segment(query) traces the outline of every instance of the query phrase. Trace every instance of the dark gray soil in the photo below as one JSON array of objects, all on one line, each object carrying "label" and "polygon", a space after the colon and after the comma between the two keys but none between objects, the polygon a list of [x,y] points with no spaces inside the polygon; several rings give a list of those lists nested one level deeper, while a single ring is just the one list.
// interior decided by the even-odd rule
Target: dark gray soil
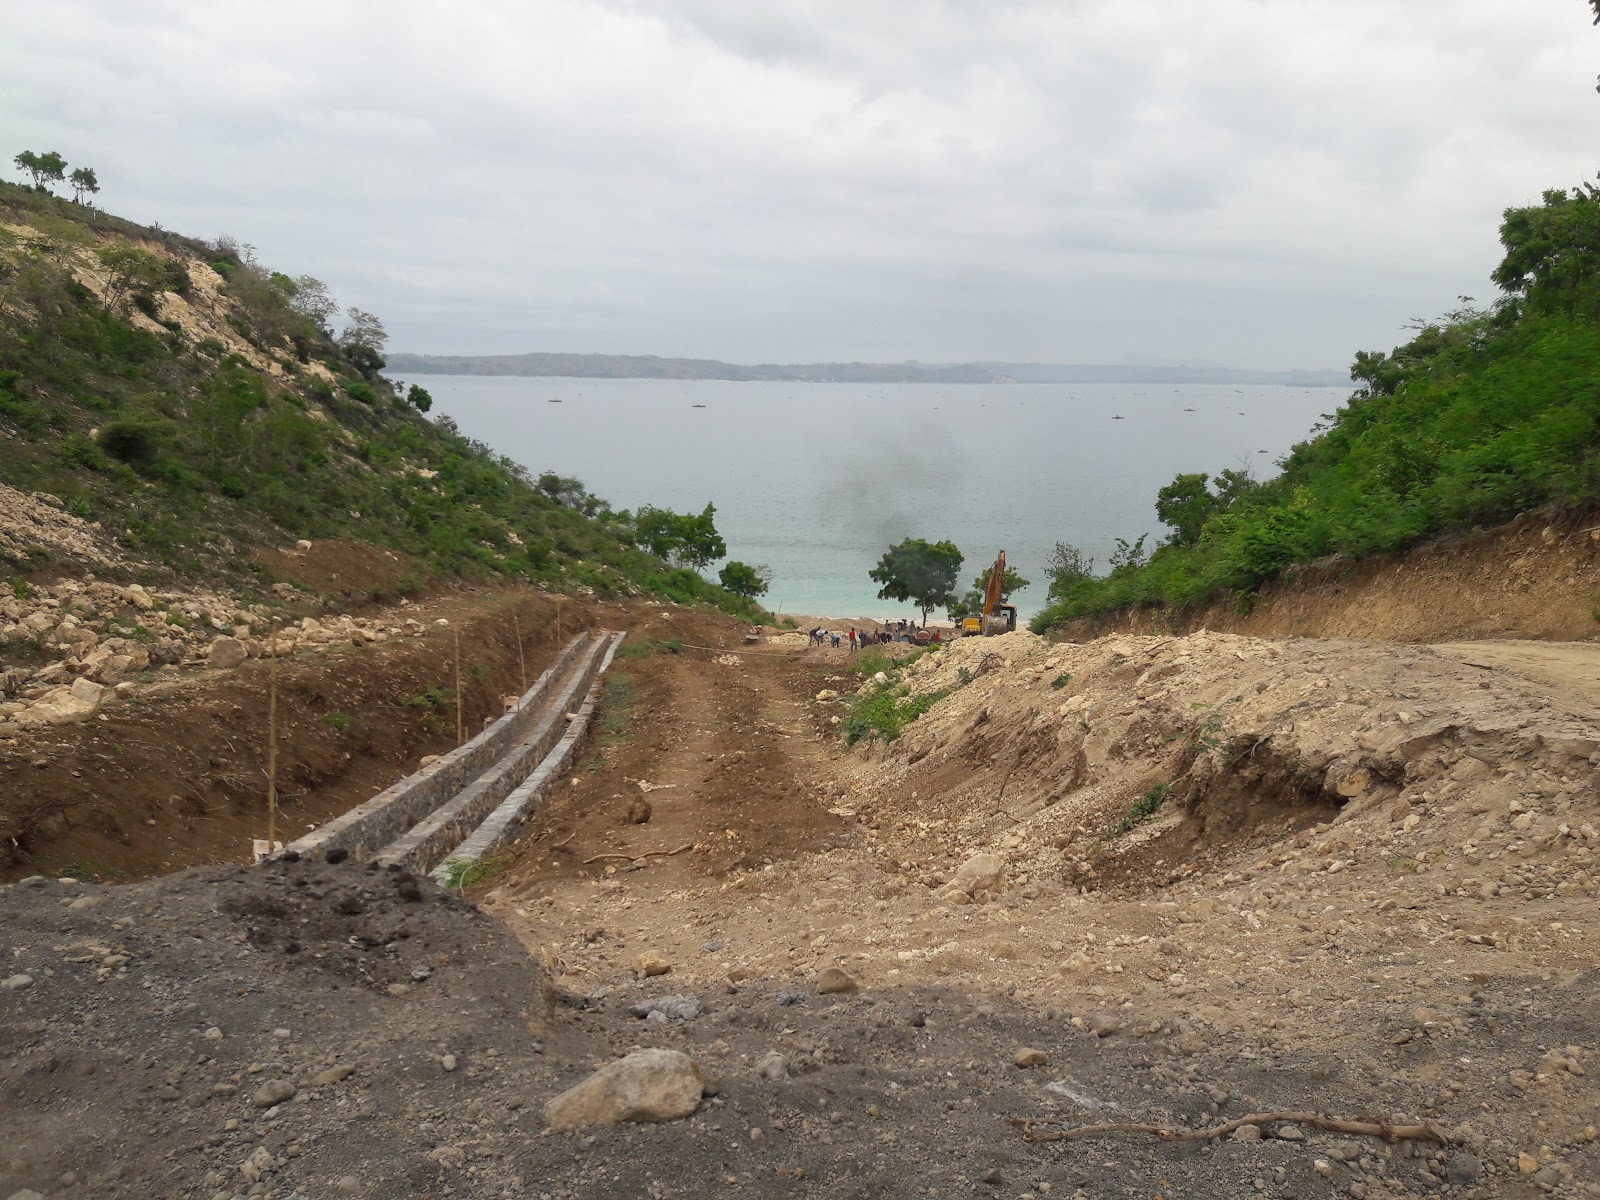
[{"label": "dark gray soil", "polygon": [[[1026,1143],[1006,1116],[1056,1114],[1078,1121],[1157,1121],[1204,1127],[1250,1111],[1300,1107],[1361,1119],[1430,1118],[1447,1132],[1529,1099],[1505,1078],[1474,1074],[1479,1052],[1537,1069],[1544,1046],[1593,1043],[1600,1006],[1594,974],[1536,998],[1488,981],[1450,1044],[1465,1086],[1421,1085],[1401,1076],[1404,1064],[1436,1035],[1424,1027],[1385,1035],[1386,1062],[1331,1052],[1323,1059],[1255,1051],[1234,1035],[1184,1023],[1132,1025],[1104,1013],[1039,1012],[1008,1000],[919,990],[823,996],[771,979],[701,996],[693,1020],[639,1020],[631,1006],[674,991],[665,978],[585,997],[556,995],[545,974],[499,923],[427,883],[353,864],[282,863],[259,869],[207,868],[123,888],[45,881],[0,890],[0,1195],[169,1197],[658,1197],[739,1196],[1328,1197],[1581,1195],[1600,1172],[1595,1143],[1556,1147],[1553,1166],[1520,1173],[1516,1148],[1475,1133],[1446,1148],[1305,1131],[1294,1141],[1269,1124],[1261,1140],[1172,1143],[1122,1133],[1042,1146]],[[643,1045],[683,1049],[701,1062],[715,1093],[686,1121],[545,1133],[541,1104],[618,1054]],[[1048,1061],[1028,1070],[1013,1065],[1019,1048],[1044,1050]]]}]

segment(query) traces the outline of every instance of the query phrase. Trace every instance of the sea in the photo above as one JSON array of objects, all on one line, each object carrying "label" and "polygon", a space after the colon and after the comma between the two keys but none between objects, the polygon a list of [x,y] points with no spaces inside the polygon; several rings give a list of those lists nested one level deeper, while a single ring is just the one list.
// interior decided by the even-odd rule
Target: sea
[{"label": "sea", "polygon": [[1031,585],[1012,596],[1025,618],[1046,604],[1045,562],[1057,542],[1068,542],[1094,558],[1102,573],[1116,539],[1147,535],[1150,549],[1169,533],[1154,516],[1155,495],[1175,474],[1243,467],[1260,481],[1276,475],[1281,459],[1349,398],[1349,389],[1270,385],[1078,384],[861,384],[425,375],[412,378],[434,396],[433,415],[447,414],[468,434],[537,473],[548,469],[575,477],[617,509],[651,505],[696,513],[712,502],[730,558],[770,567],[773,585],[764,602],[776,612],[843,619],[915,616],[913,608],[880,599],[868,573],[888,547],[906,537],[954,541],[964,554],[963,585],[985,571],[1000,551]]}]

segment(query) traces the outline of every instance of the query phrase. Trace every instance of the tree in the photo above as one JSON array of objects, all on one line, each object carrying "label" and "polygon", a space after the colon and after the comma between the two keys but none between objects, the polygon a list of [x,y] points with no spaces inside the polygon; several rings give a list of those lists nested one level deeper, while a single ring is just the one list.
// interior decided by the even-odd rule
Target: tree
[{"label": "tree", "polygon": [[719,571],[719,580],[724,589],[735,594],[751,598],[765,594],[769,588],[772,576],[771,568],[763,564],[750,565],[739,561],[730,561]]},{"label": "tree", "polygon": [[26,172],[32,177],[34,188],[48,191],[47,184],[62,182],[65,176],[66,162],[59,153],[52,151],[41,154],[29,151],[16,155],[13,161],[18,168]]},{"label": "tree", "polygon": [[675,566],[700,570],[717,559],[726,556],[726,545],[714,525],[715,507],[710,502],[700,514],[679,514],[669,510],[647,505],[640,508],[634,522],[637,539],[650,553],[668,560]]},{"label": "tree", "polygon": [[1076,546],[1058,541],[1046,561],[1046,572],[1050,579],[1047,597],[1052,601],[1061,600],[1077,585],[1093,579],[1094,559],[1086,556]]},{"label": "tree", "polygon": [[419,385],[413,384],[409,387],[406,397],[407,401],[420,412],[425,413],[431,410],[432,404],[431,394]]},{"label": "tree", "polygon": [[1148,533],[1143,533],[1132,543],[1121,537],[1115,539],[1116,545],[1108,557],[1111,575],[1135,571],[1144,565],[1149,557],[1144,548]]},{"label": "tree", "polygon": [[[986,570],[975,578],[968,592],[950,602],[948,612],[951,618],[958,620],[966,616],[981,614],[985,601],[990,572]],[[1008,601],[1013,592],[1030,586],[1030,582],[1008,565],[1005,570],[1002,579],[1001,602]]]},{"label": "tree", "polygon": [[566,507],[580,510],[587,495],[587,491],[581,480],[574,477],[564,477],[553,471],[546,471],[540,475],[536,483],[538,490],[551,500]]},{"label": "tree", "polygon": [[339,310],[338,304],[323,281],[308,275],[303,275],[290,280],[289,306],[293,311],[311,320],[319,329],[326,331],[330,320]]},{"label": "tree", "polygon": [[168,290],[173,279],[166,260],[126,243],[118,242],[100,248],[96,253],[97,259],[108,274],[103,299],[105,309],[110,312],[121,306],[126,299],[137,294],[150,294]]},{"label": "tree", "polygon": [[1203,526],[1218,510],[1217,499],[1208,488],[1210,477],[1207,473],[1179,473],[1173,481],[1158,490],[1155,508],[1158,519],[1174,529],[1170,543],[1181,546],[1198,544]]},{"label": "tree", "polygon": [[922,622],[925,627],[928,615],[935,608],[948,605],[952,601],[963,558],[958,548],[948,540],[931,544],[923,539],[907,538],[887,550],[876,567],[868,572],[870,578],[881,585],[877,598],[914,603],[922,612]]},{"label": "tree", "polygon": [[385,365],[383,350],[387,340],[387,334],[380,317],[356,307],[347,309],[347,324],[337,341],[343,349],[346,360],[369,380]]},{"label": "tree", "polygon": [[84,195],[97,194],[100,189],[96,173],[92,168],[80,167],[72,171],[69,177],[69,181],[74,191],[74,201],[82,204]]}]

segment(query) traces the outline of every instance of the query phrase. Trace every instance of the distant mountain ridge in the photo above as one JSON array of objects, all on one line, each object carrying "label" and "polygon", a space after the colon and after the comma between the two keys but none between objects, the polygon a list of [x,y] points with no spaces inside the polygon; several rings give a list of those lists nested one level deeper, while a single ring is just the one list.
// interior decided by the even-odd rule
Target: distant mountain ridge
[{"label": "distant mountain ridge", "polygon": [[1132,365],[1052,364],[988,362],[959,364],[882,363],[732,364],[718,360],[606,354],[531,353],[511,355],[452,356],[393,353],[388,356],[388,371],[395,374],[452,374],[594,378],[639,378],[697,380],[769,381],[977,383],[1238,383],[1307,386],[1343,386],[1350,383],[1348,372],[1332,370],[1265,371],[1217,367],[1165,367]]}]

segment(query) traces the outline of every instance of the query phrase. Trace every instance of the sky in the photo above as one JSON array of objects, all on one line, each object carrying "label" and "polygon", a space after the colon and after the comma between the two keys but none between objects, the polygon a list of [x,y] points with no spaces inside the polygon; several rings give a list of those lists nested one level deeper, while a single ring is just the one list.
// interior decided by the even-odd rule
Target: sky
[{"label": "sky", "polygon": [[341,301],[382,315],[396,351],[463,354],[557,351],[704,356],[733,361],[1019,361],[1342,369],[1357,351],[1405,341],[1407,321],[1453,309],[1458,294],[1489,298],[1501,211],[1596,175],[1600,37],[1582,0],[378,0],[0,0],[0,163],[21,149],[52,150],[98,171],[103,208],[200,237],[233,236],[275,269],[323,278]]}]

